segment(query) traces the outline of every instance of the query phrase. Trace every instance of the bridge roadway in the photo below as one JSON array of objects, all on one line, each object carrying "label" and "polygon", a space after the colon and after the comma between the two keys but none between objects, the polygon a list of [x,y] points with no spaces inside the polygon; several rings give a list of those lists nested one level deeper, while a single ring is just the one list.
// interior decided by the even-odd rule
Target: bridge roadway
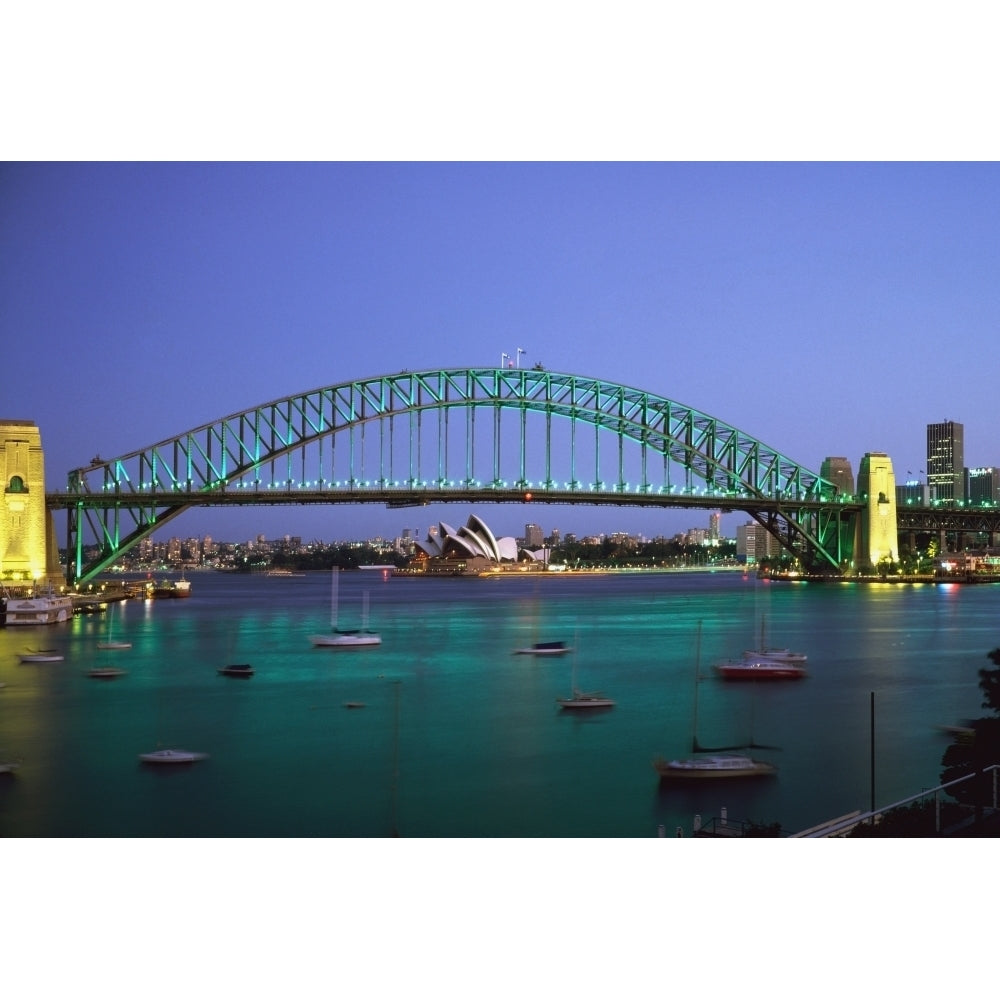
[{"label": "bridge roadway", "polygon": [[434,485],[422,487],[357,486],[328,489],[291,488],[225,489],[147,492],[46,493],[46,503],[50,510],[69,510],[82,502],[91,509],[113,509],[117,507],[189,507],[334,504],[381,504],[393,509],[445,503],[532,503],[674,508],[708,510],[782,513],[786,510],[858,513],[866,507],[860,501],[838,502],[781,498],[752,497],[735,493],[639,491],[611,488],[599,490],[577,489],[548,489],[542,486],[509,487]]},{"label": "bridge roadway", "polygon": [[[735,492],[639,490],[613,487],[601,489],[553,489],[535,485],[521,487],[449,486],[348,486],[323,489],[293,488],[259,488],[199,489],[135,493],[106,491],[95,493],[46,492],[46,504],[50,510],[69,510],[82,501],[88,508],[111,509],[118,507],[201,507],[246,505],[380,504],[393,509],[444,503],[530,503],[675,508],[708,510],[781,513],[785,510],[860,513],[866,505],[855,497],[835,502],[786,498],[753,497]],[[968,507],[899,505],[896,509],[897,528],[899,532],[1000,533],[1000,507]]]}]

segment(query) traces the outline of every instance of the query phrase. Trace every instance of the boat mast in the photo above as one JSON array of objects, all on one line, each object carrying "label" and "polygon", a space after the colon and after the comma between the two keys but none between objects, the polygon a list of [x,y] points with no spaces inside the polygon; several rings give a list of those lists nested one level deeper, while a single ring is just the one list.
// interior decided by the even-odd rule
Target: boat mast
[{"label": "boat mast", "polygon": [[571,677],[571,697],[575,699],[577,692],[577,660],[579,644],[578,625],[574,630],[574,641]]},{"label": "boat mast", "polygon": [[394,687],[394,726],[393,749],[393,771],[391,793],[391,837],[399,837],[397,817],[398,813],[399,752],[400,691],[401,681],[397,679],[392,682]]},{"label": "boat mast", "polygon": [[338,566],[333,566],[331,571],[332,575],[331,586],[331,631],[336,633],[338,620],[338,589],[339,583],[338,570]]},{"label": "boat mast", "polygon": [[702,623],[700,619],[697,626],[696,641],[695,670],[694,673],[695,678],[692,735],[692,749],[694,753],[700,750],[697,738],[698,712],[698,705],[700,662],[700,651]]}]

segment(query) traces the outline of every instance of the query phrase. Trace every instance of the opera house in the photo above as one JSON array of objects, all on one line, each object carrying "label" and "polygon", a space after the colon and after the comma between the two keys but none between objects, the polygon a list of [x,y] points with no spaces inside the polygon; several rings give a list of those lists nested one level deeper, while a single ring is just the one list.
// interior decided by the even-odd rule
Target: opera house
[{"label": "opera house", "polygon": [[411,566],[412,571],[434,575],[461,575],[510,570],[545,569],[544,550],[535,552],[518,546],[517,540],[508,536],[497,538],[485,522],[475,515],[471,515],[465,526],[457,530],[444,522],[439,523],[436,535],[431,531],[425,541],[416,543],[416,557]]}]

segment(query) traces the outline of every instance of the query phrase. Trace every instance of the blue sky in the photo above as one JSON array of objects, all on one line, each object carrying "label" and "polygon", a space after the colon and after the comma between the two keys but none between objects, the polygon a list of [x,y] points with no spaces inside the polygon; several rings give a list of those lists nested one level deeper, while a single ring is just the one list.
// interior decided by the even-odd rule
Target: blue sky
[{"label": "blue sky", "polygon": [[[888,451],[900,480],[924,467],[926,423],[949,419],[965,423],[967,465],[1000,465],[995,425],[995,347],[1000,321],[1000,170],[995,163],[446,163],[9,162],[0,166],[0,322],[5,338],[2,416],[36,421],[41,428],[50,489],[97,452],[110,458],[256,404],[326,384],[406,369],[491,365],[523,346],[522,364],[606,379],[661,394],[725,420],[815,470],[826,455],[844,455],[856,469],[865,451]],[[242,537],[255,530],[320,538],[390,535],[440,519],[465,521],[466,508],[426,508],[416,512],[367,508],[188,513],[171,525],[171,533]],[[622,512],[607,508],[497,508],[478,511],[500,532],[519,534],[526,519],[567,531],[671,531],[707,524],[708,514]],[[723,528],[732,535],[742,515],[726,515]]]}]

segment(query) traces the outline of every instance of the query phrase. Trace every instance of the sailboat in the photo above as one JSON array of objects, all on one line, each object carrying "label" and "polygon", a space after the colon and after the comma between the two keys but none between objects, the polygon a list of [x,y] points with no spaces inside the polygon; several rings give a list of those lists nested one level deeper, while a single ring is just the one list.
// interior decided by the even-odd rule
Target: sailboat
[{"label": "sailboat", "polygon": [[754,759],[750,755],[725,752],[744,748],[739,747],[705,748],[699,744],[697,737],[701,626],[699,621],[695,665],[695,684],[692,750],[698,756],[669,760],[659,756],[652,762],[662,781],[748,778],[772,776],[778,771],[771,763]]},{"label": "sailboat", "polygon": [[722,679],[731,681],[748,680],[784,680],[804,678],[808,674],[805,665],[807,659],[806,654],[783,648],[771,648],[766,645],[765,634],[765,619],[762,615],[760,645],[758,649],[744,651],[741,658],[723,661],[714,667]]},{"label": "sailboat", "polygon": [[64,660],[64,655],[60,650],[55,648],[45,649],[35,649],[29,648],[26,652],[18,654],[21,663],[36,663],[59,662]]},{"label": "sailboat", "polygon": [[789,664],[804,665],[807,660],[807,654],[800,652],[796,652],[787,648],[767,647],[765,633],[766,616],[762,616],[760,642],[759,648],[754,650],[745,650],[742,657],[746,660],[770,660]]},{"label": "sailboat", "polygon": [[360,630],[343,630],[338,628],[338,606],[339,568],[335,566],[332,570],[331,591],[331,633],[311,635],[310,640],[313,646],[319,647],[345,649],[371,647],[381,644],[381,636],[368,630],[368,591],[363,592],[362,626]]},{"label": "sailboat", "polygon": [[[556,700],[562,710],[570,710],[605,709],[615,706],[615,702],[605,696],[600,692],[583,692],[576,687],[577,660],[574,652],[572,671],[571,696],[567,698],[557,698]],[[579,646],[578,637],[574,642],[575,647]]]},{"label": "sailboat", "polygon": [[132,642],[114,638],[113,627],[113,622],[109,629],[109,633],[107,638],[97,643],[97,648],[103,650],[123,650],[132,648]]}]

